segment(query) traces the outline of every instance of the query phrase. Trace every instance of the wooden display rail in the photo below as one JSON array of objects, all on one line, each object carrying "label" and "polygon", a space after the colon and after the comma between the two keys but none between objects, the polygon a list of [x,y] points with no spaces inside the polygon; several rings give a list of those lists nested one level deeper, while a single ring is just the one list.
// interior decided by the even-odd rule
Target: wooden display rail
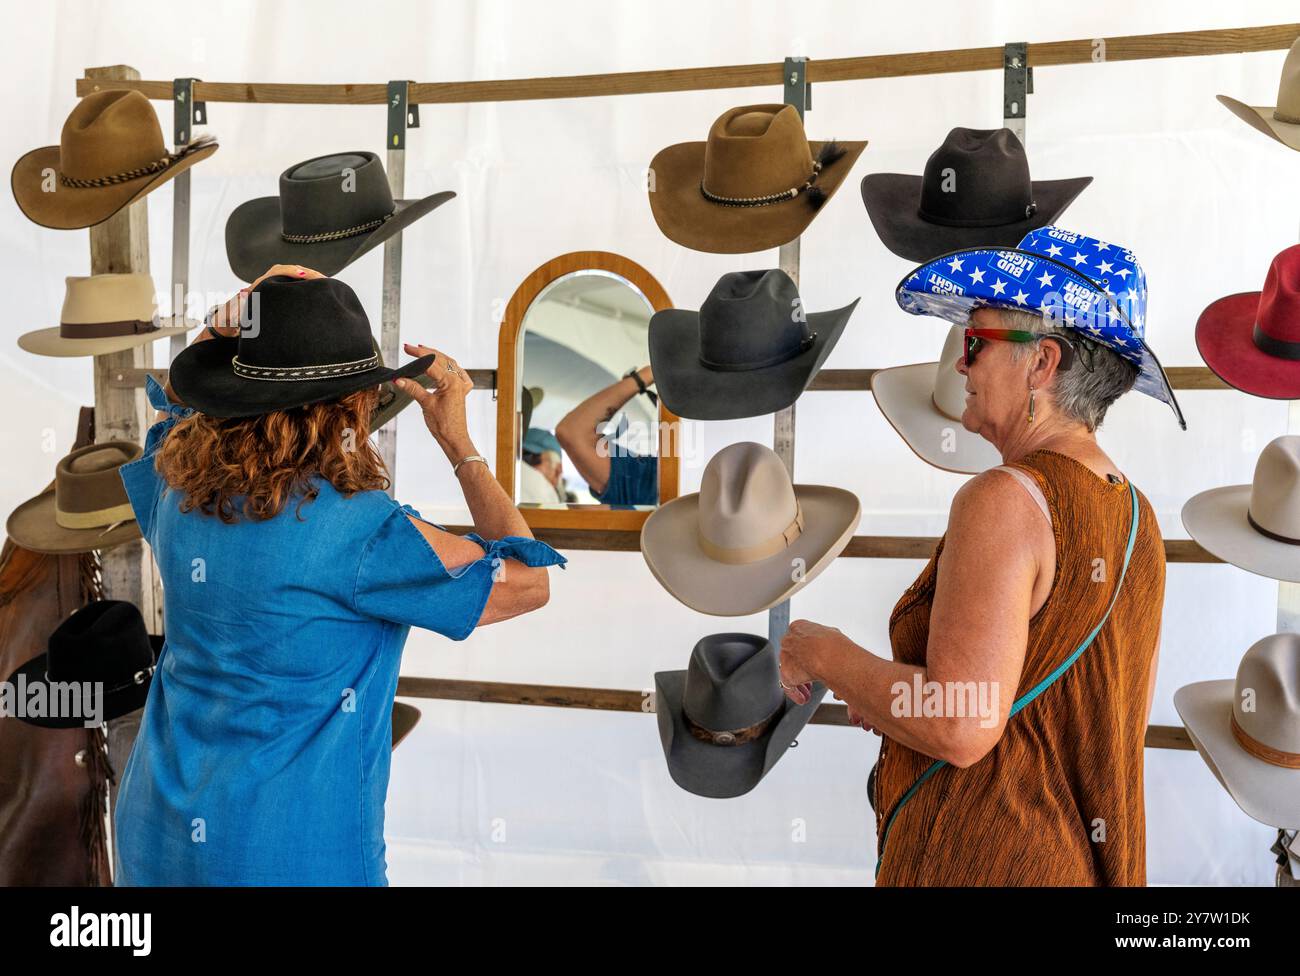
[{"label": "wooden display rail", "polygon": [[[410,104],[449,104],[588,97],[756,87],[782,87],[783,62],[758,64],[471,82],[410,83]],[[1287,49],[1300,34],[1299,23],[1257,27],[1094,38],[1027,44],[1027,60],[1030,67],[1215,55]],[[1003,46],[880,55],[808,61],[807,76],[809,84],[1003,69]],[[192,98],[202,102],[357,105],[386,104],[387,84],[297,84],[214,82],[195,81]],[[152,99],[170,101],[173,96],[173,81],[82,78],[75,85],[79,97],[102,89],[136,89]]]},{"label": "wooden display rail", "polygon": [[[403,697],[471,702],[588,709],[654,714],[654,694],[649,689],[645,691],[466,680],[412,677],[399,678],[397,697]],[[1190,750],[1194,748],[1183,727],[1152,725],[1147,728],[1145,743],[1147,748]],[[846,705],[823,702],[809,721],[814,724],[849,727]]]}]

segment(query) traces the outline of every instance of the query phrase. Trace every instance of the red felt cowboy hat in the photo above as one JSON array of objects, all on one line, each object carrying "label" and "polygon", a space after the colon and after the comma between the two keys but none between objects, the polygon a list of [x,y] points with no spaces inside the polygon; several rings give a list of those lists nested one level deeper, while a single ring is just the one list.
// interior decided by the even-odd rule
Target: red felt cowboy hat
[{"label": "red felt cowboy hat", "polygon": [[1229,385],[1255,396],[1287,400],[1300,398],[1300,245],[1293,245],[1277,255],[1270,266],[1262,291],[1235,294],[1218,299],[1203,311],[1196,325],[1195,336],[1198,349],[1209,368]]}]

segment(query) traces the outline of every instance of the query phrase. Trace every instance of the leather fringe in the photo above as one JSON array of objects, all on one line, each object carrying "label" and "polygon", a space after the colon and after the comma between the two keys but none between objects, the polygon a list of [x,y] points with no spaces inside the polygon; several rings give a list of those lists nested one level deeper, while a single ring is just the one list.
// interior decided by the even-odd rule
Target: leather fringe
[{"label": "leather fringe", "polygon": [[[101,726],[86,730],[85,765],[91,788],[83,804],[80,819],[80,835],[87,854],[87,885],[92,886],[112,885],[112,878],[107,849],[107,832],[106,817],[110,784],[116,784],[116,776],[109,760],[105,727]],[[103,598],[102,567],[97,553],[84,553],[79,557],[80,589],[83,604]]]}]

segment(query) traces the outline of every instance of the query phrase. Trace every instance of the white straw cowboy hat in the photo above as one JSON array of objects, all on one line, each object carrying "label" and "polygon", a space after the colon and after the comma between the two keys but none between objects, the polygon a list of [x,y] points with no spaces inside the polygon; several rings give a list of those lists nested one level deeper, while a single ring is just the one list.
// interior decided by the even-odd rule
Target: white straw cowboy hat
[{"label": "white straw cowboy hat", "polygon": [[1196,682],[1176,690],[1174,703],[1197,750],[1221,784],[1248,816],[1271,826],[1287,829],[1300,828],[1300,634],[1280,633],[1263,638],[1248,649],[1239,664],[1236,679]]},{"label": "white straw cowboy hat", "polygon": [[1183,525],[1195,541],[1215,556],[1256,574],[1281,581],[1300,582],[1300,435],[1286,435],[1273,440],[1263,449],[1257,462],[1252,484],[1221,487],[1199,493],[1187,501],[1182,510]]},{"label": "white straw cowboy hat", "polygon": [[1275,106],[1253,107],[1227,95],[1217,95],[1218,100],[1249,125],[1292,149],[1300,150],[1300,37],[1292,45],[1284,62]]},{"label": "white straw cowboy hat", "polygon": [[161,319],[156,310],[156,289],[148,272],[66,277],[65,296],[58,326],[29,332],[19,337],[18,346],[31,353],[50,357],[92,356],[117,352],[175,335],[182,335],[199,324],[177,316]]},{"label": "white straw cowboy hat", "polygon": [[698,612],[722,616],[739,616],[759,612],[782,602],[825,569],[849,542],[860,518],[860,502],[853,493],[834,487],[792,484],[783,462],[772,450],[756,443],[742,442],[726,447],[712,458],[704,470],[700,491],[674,499],[655,510],[643,525],[640,548],[652,573],[674,597]]},{"label": "white straw cowboy hat", "polygon": [[982,437],[965,429],[961,421],[966,399],[965,377],[954,368],[963,353],[964,326],[954,325],[949,331],[938,363],[928,362],[877,370],[871,377],[872,392],[884,416],[918,457],[934,467],[957,473],[978,473],[1000,464],[1002,459],[996,448]]}]

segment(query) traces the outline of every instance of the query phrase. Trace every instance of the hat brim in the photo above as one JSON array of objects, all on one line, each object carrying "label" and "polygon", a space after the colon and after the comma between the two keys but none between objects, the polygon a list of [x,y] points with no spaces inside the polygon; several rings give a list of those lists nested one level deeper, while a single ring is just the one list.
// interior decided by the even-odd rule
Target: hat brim
[{"label": "hat brim", "polygon": [[682,709],[686,670],[656,672],[655,677],[657,723],[669,773],[675,784],[693,794],[710,798],[733,798],[750,792],[786,752],[819,706],[826,692],[825,686],[815,683],[810,701],[800,706],[785,698],[778,717],[764,735],[750,742],[733,746],[715,746],[696,739],[686,724]]},{"label": "hat brim", "polygon": [[1174,704],[1196,748],[1221,784],[1244,812],[1255,820],[1274,827],[1289,829],[1300,827],[1300,771],[1270,764],[1247,753],[1236,740],[1230,725],[1236,681],[1224,679],[1194,683],[1179,688],[1174,695]]},{"label": "hat brim", "polygon": [[[105,693],[102,700],[102,719],[106,722],[129,714],[145,706],[152,680],[152,674],[139,684],[132,684],[121,690]],[[30,660],[15,670],[8,680],[10,685],[15,685],[20,675],[25,676],[25,683],[28,689],[38,685],[48,686],[50,682],[45,673],[48,656],[48,651]],[[85,717],[62,716],[15,716],[27,724],[47,728],[71,728],[86,727]],[[163,651],[165,639],[157,635],[149,635],[155,668]],[[45,700],[52,700],[48,692]]]},{"label": "hat brim", "polygon": [[[11,172],[11,187],[15,200],[26,217],[39,225],[54,229],[82,229],[99,224],[217,151],[217,143],[208,143],[196,149],[158,173],[100,187],[68,187],[59,182],[60,146],[36,148],[19,158]],[[43,190],[45,173],[54,171],[56,181],[53,192]]]},{"label": "hat brim", "polygon": [[822,366],[842,334],[858,301],[837,310],[807,314],[807,327],[817,337],[808,349],[781,363],[751,370],[713,370],[699,362],[699,311],[666,308],[652,316],[649,327],[649,355],[655,384],[665,407],[679,417],[700,420],[724,420],[760,416],[776,412],[789,406],[802,394]]},{"label": "hat brim", "polygon": [[[377,431],[413,402],[413,397],[390,382],[383,384],[379,402],[370,420],[370,432]],[[431,389],[436,381],[424,371],[409,378],[413,380],[426,390]]]},{"label": "hat brim", "polygon": [[1220,94],[1216,98],[1235,115],[1257,130],[1294,150],[1300,151],[1300,124],[1282,122],[1273,118],[1275,106],[1259,107],[1252,107],[1232,97]]},{"label": "hat brim", "polygon": [[[1133,389],[1166,403],[1173,410],[1181,428],[1186,429],[1186,422],[1167,377],[1155,354],[1128,322],[1127,318],[1111,296],[1067,264],[1043,254],[1014,247],[981,247],[961,250],[931,257],[906,275],[895,288],[896,303],[909,314],[934,316],[958,325],[967,325],[975,309],[982,307],[1004,308],[1037,314],[1039,309],[1014,301],[1014,294],[1007,297],[1008,283],[995,276],[995,281],[972,282],[963,287],[963,294],[936,294],[911,285],[941,261],[978,259],[990,256],[1021,255],[1037,263],[1046,263],[1068,280],[1096,294],[1103,306],[1116,311],[1127,328],[1127,335],[1121,348],[1108,333],[1088,333],[1085,337],[1111,349],[1140,370]],[[1005,288],[1001,294],[995,288],[1000,284]]]},{"label": "hat brim", "polygon": [[882,243],[893,253],[909,260],[921,262],[939,254],[980,245],[1014,247],[1030,231],[1052,224],[1093,180],[1092,176],[1064,179],[1031,181],[1031,194],[1037,208],[1032,216],[1011,223],[980,227],[950,227],[924,220],[918,212],[923,182],[923,176],[892,173],[876,173],[865,176],[861,182],[861,195],[871,221]]},{"label": "hat brim", "polygon": [[17,340],[19,347],[32,354],[50,357],[78,357],[102,355],[125,350],[173,336],[183,335],[202,324],[196,321],[183,319],[173,316],[162,321],[181,324],[163,325],[157,330],[141,334],[93,338],[69,338],[62,336],[60,327],[53,327],[37,330],[21,335]]},{"label": "hat brim", "polygon": [[201,413],[218,418],[248,417],[328,401],[399,378],[411,378],[428,369],[435,359],[433,355],[424,356],[393,370],[381,366],[348,376],[298,382],[275,382],[252,379],[237,375],[231,368],[231,361],[238,351],[238,337],[218,337],[187,346],[172,362],[169,377],[173,388],[184,403]]},{"label": "hat brim", "polygon": [[[700,185],[704,172],[705,142],[680,143],[665,148],[655,155],[650,165],[653,183],[648,196],[653,217],[664,235],[678,244],[703,252],[728,254],[749,253],[781,246],[801,235],[837,190],[866,146],[866,141],[835,141],[845,154],[824,168],[815,183],[826,195],[820,208],[810,206],[806,193],[779,203],[754,207],[735,207],[712,203],[701,194]],[[809,149],[815,159],[825,142],[810,140]]]},{"label": "hat brim", "polygon": [[1197,348],[1206,364],[1217,376],[1232,387],[1257,397],[1291,400],[1300,398],[1300,362],[1269,355],[1258,348],[1253,339],[1261,291],[1231,295],[1216,300],[1203,311],[1198,319],[1195,330]]},{"label": "hat brim", "polygon": [[1185,528],[1193,540],[1218,558],[1255,574],[1279,581],[1300,582],[1300,546],[1271,539],[1252,528],[1247,520],[1252,485],[1236,485],[1216,488],[1199,493],[1188,500],[1182,508],[1182,520]]},{"label": "hat brim", "polygon": [[421,711],[414,706],[403,702],[394,702],[391,714],[391,748],[395,749],[410,733],[421,718]]},{"label": "hat brim", "polygon": [[14,543],[32,552],[54,555],[83,553],[109,549],[142,538],[138,524],[134,518],[119,523],[106,531],[102,528],[75,529],[67,528],[57,524],[55,490],[51,488],[15,508],[7,520],[6,533]]},{"label": "hat brim", "polygon": [[421,199],[395,201],[395,213],[378,227],[368,233],[336,240],[302,244],[283,241],[279,197],[257,198],[238,205],[228,218],[225,229],[226,252],[231,269],[245,282],[252,282],[274,264],[294,264],[308,267],[330,277],[457,195],[452,191],[443,191]]},{"label": "hat brim", "polygon": [[[641,550],[648,567],[664,588],[683,604],[699,612],[719,616],[742,616],[763,611],[785,600],[820,574],[848,544],[860,518],[860,502],[855,494],[839,488],[816,485],[794,485],[794,491],[804,517],[804,529],[792,544],[766,559],[744,564],[721,563],[708,557],[698,545],[699,493],[691,493],[668,502],[652,512],[642,527]],[[795,559],[802,559],[803,575],[792,572]]]},{"label": "hat brim", "polygon": [[[960,420],[951,418],[940,412],[934,402],[933,393],[938,362],[929,362],[876,370],[871,379],[871,390],[883,415],[908,446],[920,459],[934,467],[958,474],[977,474],[1002,463],[1001,455],[994,446],[982,437],[965,429]],[[945,444],[952,444],[952,451],[944,451]]]}]

